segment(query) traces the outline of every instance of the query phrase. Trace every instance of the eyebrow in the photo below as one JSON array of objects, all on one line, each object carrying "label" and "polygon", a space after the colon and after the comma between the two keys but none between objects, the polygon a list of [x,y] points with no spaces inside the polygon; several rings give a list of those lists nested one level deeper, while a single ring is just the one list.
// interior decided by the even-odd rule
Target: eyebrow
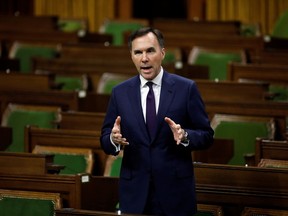
[{"label": "eyebrow", "polygon": [[[155,47],[151,46],[153,47],[148,47],[148,48],[144,50],[148,51],[152,51],[156,50]],[[132,52],[134,53],[143,52],[143,50],[136,49]]]}]

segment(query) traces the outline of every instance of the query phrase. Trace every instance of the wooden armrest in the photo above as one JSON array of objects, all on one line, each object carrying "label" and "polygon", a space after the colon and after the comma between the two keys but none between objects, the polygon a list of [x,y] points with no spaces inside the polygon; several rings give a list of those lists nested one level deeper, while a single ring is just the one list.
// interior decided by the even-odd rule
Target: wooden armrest
[{"label": "wooden armrest", "polygon": [[277,96],[279,96],[279,93],[275,93],[267,92],[266,94],[265,92],[264,99],[268,100],[272,100]]},{"label": "wooden armrest", "polygon": [[245,154],[244,156],[245,160],[245,164],[248,166],[256,166],[255,159],[255,154],[253,153],[249,153],[251,154]]},{"label": "wooden armrest", "polygon": [[48,174],[59,174],[61,170],[65,168],[65,167],[64,165],[52,164],[47,164],[47,168]]},{"label": "wooden armrest", "polygon": [[0,145],[0,151],[2,151],[6,149],[12,142],[12,129],[13,128],[9,127],[0,126],[0,138],[1,136]]}]

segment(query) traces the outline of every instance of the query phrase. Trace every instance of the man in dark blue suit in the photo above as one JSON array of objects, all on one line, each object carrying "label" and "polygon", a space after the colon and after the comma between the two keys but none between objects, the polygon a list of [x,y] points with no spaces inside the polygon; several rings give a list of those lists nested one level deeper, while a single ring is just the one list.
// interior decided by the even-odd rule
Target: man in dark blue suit
[{"label": "man in dark blue suit", "polygon": [[[191,151],[208,148],[213,142],[214,132],[211,127],[202,99],[194,81],[169,73],[162,68],[161,64],[165,56],[164,39],[160,31],[148,27],[137,30],[131,34],[128,44],[133,62],[139,74],[115,87],[112,92],[110,101],[102,128],[101,145],[106,154],[117,155],[122,148],[124,152],[121,166],[119,191],[120,197],[120,209],[123,213],[174,216],[191,216],[197,211],[193,165]],[[146,107],[146,99],[149,89],[147,82],[153,82],[152,87],[155,99],[156,118],[153,127],[154,132],[149,132],[146,122]]]}]

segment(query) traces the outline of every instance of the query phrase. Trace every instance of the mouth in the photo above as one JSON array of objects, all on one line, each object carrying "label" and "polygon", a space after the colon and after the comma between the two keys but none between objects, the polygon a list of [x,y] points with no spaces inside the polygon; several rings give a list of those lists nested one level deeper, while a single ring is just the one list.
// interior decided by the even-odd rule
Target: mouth
[{"label": "mouth", "polygon": [[150,71],[152,68],[152,66],[141,66],[140,69],[141,71],[146,72],[150,72]]}]

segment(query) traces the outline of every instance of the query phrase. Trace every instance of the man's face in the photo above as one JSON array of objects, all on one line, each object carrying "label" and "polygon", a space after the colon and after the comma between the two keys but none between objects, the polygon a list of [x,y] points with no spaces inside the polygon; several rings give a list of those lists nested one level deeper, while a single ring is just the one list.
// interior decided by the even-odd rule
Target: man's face
[{"label": "man's face", "polygon": [[132,44],[131,55],[132,60],[137,69],[139,73],[143,77],[148,80],[152,80],[153,79],[159,74],[161,66],[162,60],[164,59],[165,55],[165,49],[160,47],[160,46],[156,37],[153,33],[149,33],[143,36],[137,38],[133,40]]}]

